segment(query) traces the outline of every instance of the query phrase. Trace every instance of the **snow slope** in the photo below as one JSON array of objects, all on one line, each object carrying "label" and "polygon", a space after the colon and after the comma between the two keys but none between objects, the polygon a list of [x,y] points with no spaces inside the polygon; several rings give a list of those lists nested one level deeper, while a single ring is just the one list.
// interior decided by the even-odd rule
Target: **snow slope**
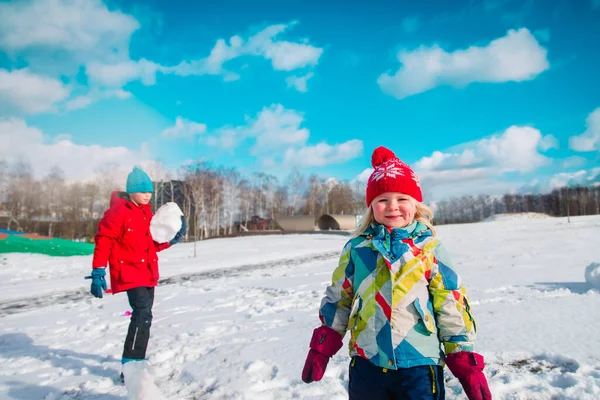
[{"label": "snow slope", "polygon": [[[162,273],[168,283],[157,288],[149,356],[157,384],[167,399],[347,399],[348,359],[346,347],[333,357],[322,381],[307,385],[299,379],[312,331],[318,324],[317,309],[346,237],[334,235],[292,235],[210,240],[197,244],[198,258],[191,258],[194,244],[181,244],[160,254]],[[559,218],[499,221],[438,227],[439,234],[449,250],[469,292],[478,327],[478,349],[489,363],[486,370],[495,399],[600,399],[600,293],[584,281],[585,266],[600,260],[600,216],[567,219]],[[55,293],[84,293],[89,283],[81,278],[89,272],[90,257],[57,258],[13,254],[0,261],[0,308],[20,298],[38,298],[22,302],[23,308],[6,308],[0,319],[0,399],[126,399],[126,388],[119,383],[120,357],[128,320],[124,314],[129,308],[124,294],[98,299],[86,295],[58,303],[51,301]],[[447,399],[465,399],[456,379],[447,374]]]}]

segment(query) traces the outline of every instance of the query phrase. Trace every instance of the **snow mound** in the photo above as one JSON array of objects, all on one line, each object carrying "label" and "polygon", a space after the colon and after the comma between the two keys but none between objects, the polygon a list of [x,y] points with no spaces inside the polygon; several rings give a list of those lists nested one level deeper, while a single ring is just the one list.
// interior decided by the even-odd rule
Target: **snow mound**
[{"label": "snow mound", "polygon": [[542,219],[553,218],[546,214],[541,213],[529,212],[525,212],[523,213],[512,213],[494,214],[483,220],[486,222],[501,221],[508,221],[528,219]]},{"label": "snow mound", "polygon": [[155,384],[151,374],[151,367],[147,361],[132,361],[124,364],[122,368],[129,400],[162,400],[163,396],[158,388]]},{"label": "snow mound", "polygon": [[591,263],[586,267],[585,274],[585,279],[587,283],[597,288],[600,288],[600,263]]},{"label": "snow mound", "polygon": [[171,240],[182,227],[181,217],[183,214],[181,210],[177,204],[173,202],[166,203],[158,209],[151,221],[150,230],[152,237],[157,243],[165,243]]}]

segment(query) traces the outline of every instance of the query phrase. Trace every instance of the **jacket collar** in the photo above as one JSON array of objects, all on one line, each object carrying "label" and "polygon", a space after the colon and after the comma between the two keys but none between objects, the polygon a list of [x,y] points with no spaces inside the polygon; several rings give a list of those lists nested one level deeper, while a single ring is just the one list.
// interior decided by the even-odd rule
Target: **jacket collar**
[{"label": "jacket collar", "polygon": [[417,221],[413,221],[413,223],[405,227],[399,228],[388,228],[374,221],[367,228],[363,234],[367,236],[372,236],[374,240],[391,240],[393,241],[407,239],[413,239],[419,236],[426,236],[431,234],[431,232],[427,226],[421,222]]},{"label": "jacket collar", "polygon": [[388,260],[393,261],[401,254],[402,242],[406,239],[413,240],[418,237],[431,235],[431,232],[427,226],[419,221],[415,221],[407,227],[390,229],[374,221],[365,231],[364,235],[372,240],[373,246]]},{"label": "jacket collar", "polygon": [[137,205],[130,200],[129,196],[126,192],[120,191],[114,191],[111,193],[110,208],[119,205],[126,206],[131,209],[140,208],[146,213],[151,210],[150,204],[144,205]]}]

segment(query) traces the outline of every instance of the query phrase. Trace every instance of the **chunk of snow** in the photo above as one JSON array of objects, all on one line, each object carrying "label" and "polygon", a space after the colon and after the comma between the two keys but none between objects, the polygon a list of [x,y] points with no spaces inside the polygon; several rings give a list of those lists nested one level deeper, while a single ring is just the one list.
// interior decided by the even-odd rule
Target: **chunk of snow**
[{"label": "chunk of snow", "polygon": [[123,365],[122,369],[129,400],[162,400],[163,398],[160,391],[154,382],[151,372],[150,364],[146,361],[131,361],[124,364]]},{"label": "chunk of snow", "polygon": [[600,263],[591,263],[586,267],[585,274],[585,279],[588,284],[590,284],[595,287],[600,288]]},{"label": "chunk of snow", "polygon": [[158,209],[151,221],[150,228],[151,235],[156,242],[161,243],[169,242],[176,234],[180,230],[182,225],[181,218],[183,214],[181,210],[177,204],[173,202],[166,203]]}]

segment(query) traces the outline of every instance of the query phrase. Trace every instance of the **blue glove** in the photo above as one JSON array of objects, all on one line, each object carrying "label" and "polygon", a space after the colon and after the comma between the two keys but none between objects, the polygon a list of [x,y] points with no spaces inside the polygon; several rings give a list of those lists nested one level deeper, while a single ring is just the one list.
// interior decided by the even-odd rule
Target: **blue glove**
[{"label": "blue glove", "polygon": [[91,288],[90,290],[91,294],[98,298],[103,298],[103,290],[106,291],[107,287],[105,279],[105,268],[101,267],[99,268],[93,268],[92,272],[90,276],[86,276],[85,279],[92,279]]},{"label": "blue glove", "polygon": [[174,238],[169,241],[169,245],[173,245],[178,243],[183,236],[185,235],[186,231],[186,224],[184,216],[181,216],[182,225],[181,228],[177,233]]}]

